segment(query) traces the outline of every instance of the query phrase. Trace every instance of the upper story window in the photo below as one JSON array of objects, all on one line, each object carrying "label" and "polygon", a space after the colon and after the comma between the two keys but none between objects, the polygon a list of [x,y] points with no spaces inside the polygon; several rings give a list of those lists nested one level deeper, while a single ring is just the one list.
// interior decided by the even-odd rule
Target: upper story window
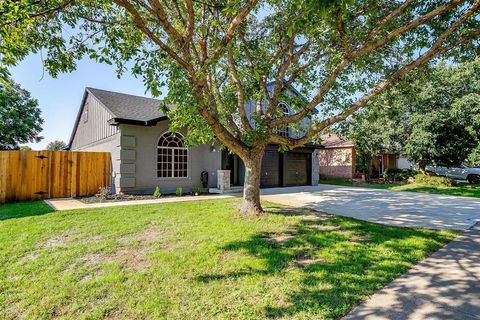
[{"label": "upper story window", "polygon": [[[284,125],[286,126],[279,127],[274,130],[274,133],[280,136],[287,137],[289,136],[289,127],[288,125]],[[282,102],[278,104],[278,105],[279,110],[284,114],[282,115],[287,116],[290,114],[288,106],[284,103]]]},{"label": "upper story window", "polygon": [[160,138],[157,147],[157,178],[188,178],[188,149],[184,146],[183,137],[181,134],[177,133],[165,132]]}]

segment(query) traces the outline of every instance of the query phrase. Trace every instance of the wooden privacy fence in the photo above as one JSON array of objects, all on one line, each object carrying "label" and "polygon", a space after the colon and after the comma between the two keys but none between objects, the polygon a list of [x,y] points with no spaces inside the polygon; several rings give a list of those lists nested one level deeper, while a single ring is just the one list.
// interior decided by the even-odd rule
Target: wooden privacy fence
[{"label": "wooden privacy fence", "polygon": [[86,196],[95,194],[99,189],[110,185],[110,171],[111,163],[110,152],[82,152],[60,151],[0,151],[0,203],[29,200],[69,197]]}]

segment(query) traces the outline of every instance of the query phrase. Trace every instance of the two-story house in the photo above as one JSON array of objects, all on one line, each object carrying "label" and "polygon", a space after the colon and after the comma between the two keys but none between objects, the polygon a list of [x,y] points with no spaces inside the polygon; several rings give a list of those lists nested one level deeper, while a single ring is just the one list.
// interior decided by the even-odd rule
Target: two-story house
[{"label": "two-story house", "polygon": [[[160,100],[91,88],[86,88],[69,143],[69,149],[73,151],[99,151],[110,152],[112,157],[112,190],[117,193],[152,193],[155,187],[159,186],[163,193],[171,193],[181,186],[187,193],[193,188],[202,186],[202,172],[208,172],[208,187],[215,187],[217,182],[217,170],[231,170],[231,184],[239,186],[243,185],[245,168],[240,158],[217,145],[202,145],[190,148],[185,147],[182,133],[169,133],[169,119],[159,110]],[[278,151],[278,146],[272,145],[266,149],[262,164],[261,187],[276,187],[318,184],[318,146],[310,145],[283,153]],[[291,113],[287,104],[281,103],[284,113]],[[292,135],[288,127],[277,134]]]}]

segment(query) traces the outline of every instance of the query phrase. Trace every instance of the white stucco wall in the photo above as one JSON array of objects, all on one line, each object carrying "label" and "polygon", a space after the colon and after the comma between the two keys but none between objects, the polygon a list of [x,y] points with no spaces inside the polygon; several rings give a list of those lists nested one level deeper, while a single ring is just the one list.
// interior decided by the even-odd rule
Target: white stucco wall
[{"label": "white stucco wall", "polygon": [[163,121],[152,127],[139,126],[120,124],[120,130],[123,142],[121,146],[120,157],[122,165],[120,169],[120,177],[119,191],[127,193],[153,193],[156,186],[160,187],[162,194],[174,193],[178,187],[182,187],[185,192],[189,192],[194,187],[201,187],[201,172],[206,170],[209,174],[209,187],[215,187],[217,178],[216,175],[216,170],[221,169],[221,153],[217,145],[214,152],[209,144],[195,147],[189,149],[188,166],[188,178],[157,178],[157,146],[159,137],[168,129],[168,121]]}]

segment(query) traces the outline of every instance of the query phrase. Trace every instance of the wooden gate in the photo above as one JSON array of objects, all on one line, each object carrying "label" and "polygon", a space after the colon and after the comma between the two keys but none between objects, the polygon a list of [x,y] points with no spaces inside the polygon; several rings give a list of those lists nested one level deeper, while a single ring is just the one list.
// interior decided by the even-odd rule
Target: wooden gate
[{"label": "wooden gate", "polygon": [[84,196],[93,195],[102,187],[110,186],[110,169],[111,165],[110,152],[82,152],[60,151],[0,151],[0,203],[15,201],[35,200],[40,199]]}]

